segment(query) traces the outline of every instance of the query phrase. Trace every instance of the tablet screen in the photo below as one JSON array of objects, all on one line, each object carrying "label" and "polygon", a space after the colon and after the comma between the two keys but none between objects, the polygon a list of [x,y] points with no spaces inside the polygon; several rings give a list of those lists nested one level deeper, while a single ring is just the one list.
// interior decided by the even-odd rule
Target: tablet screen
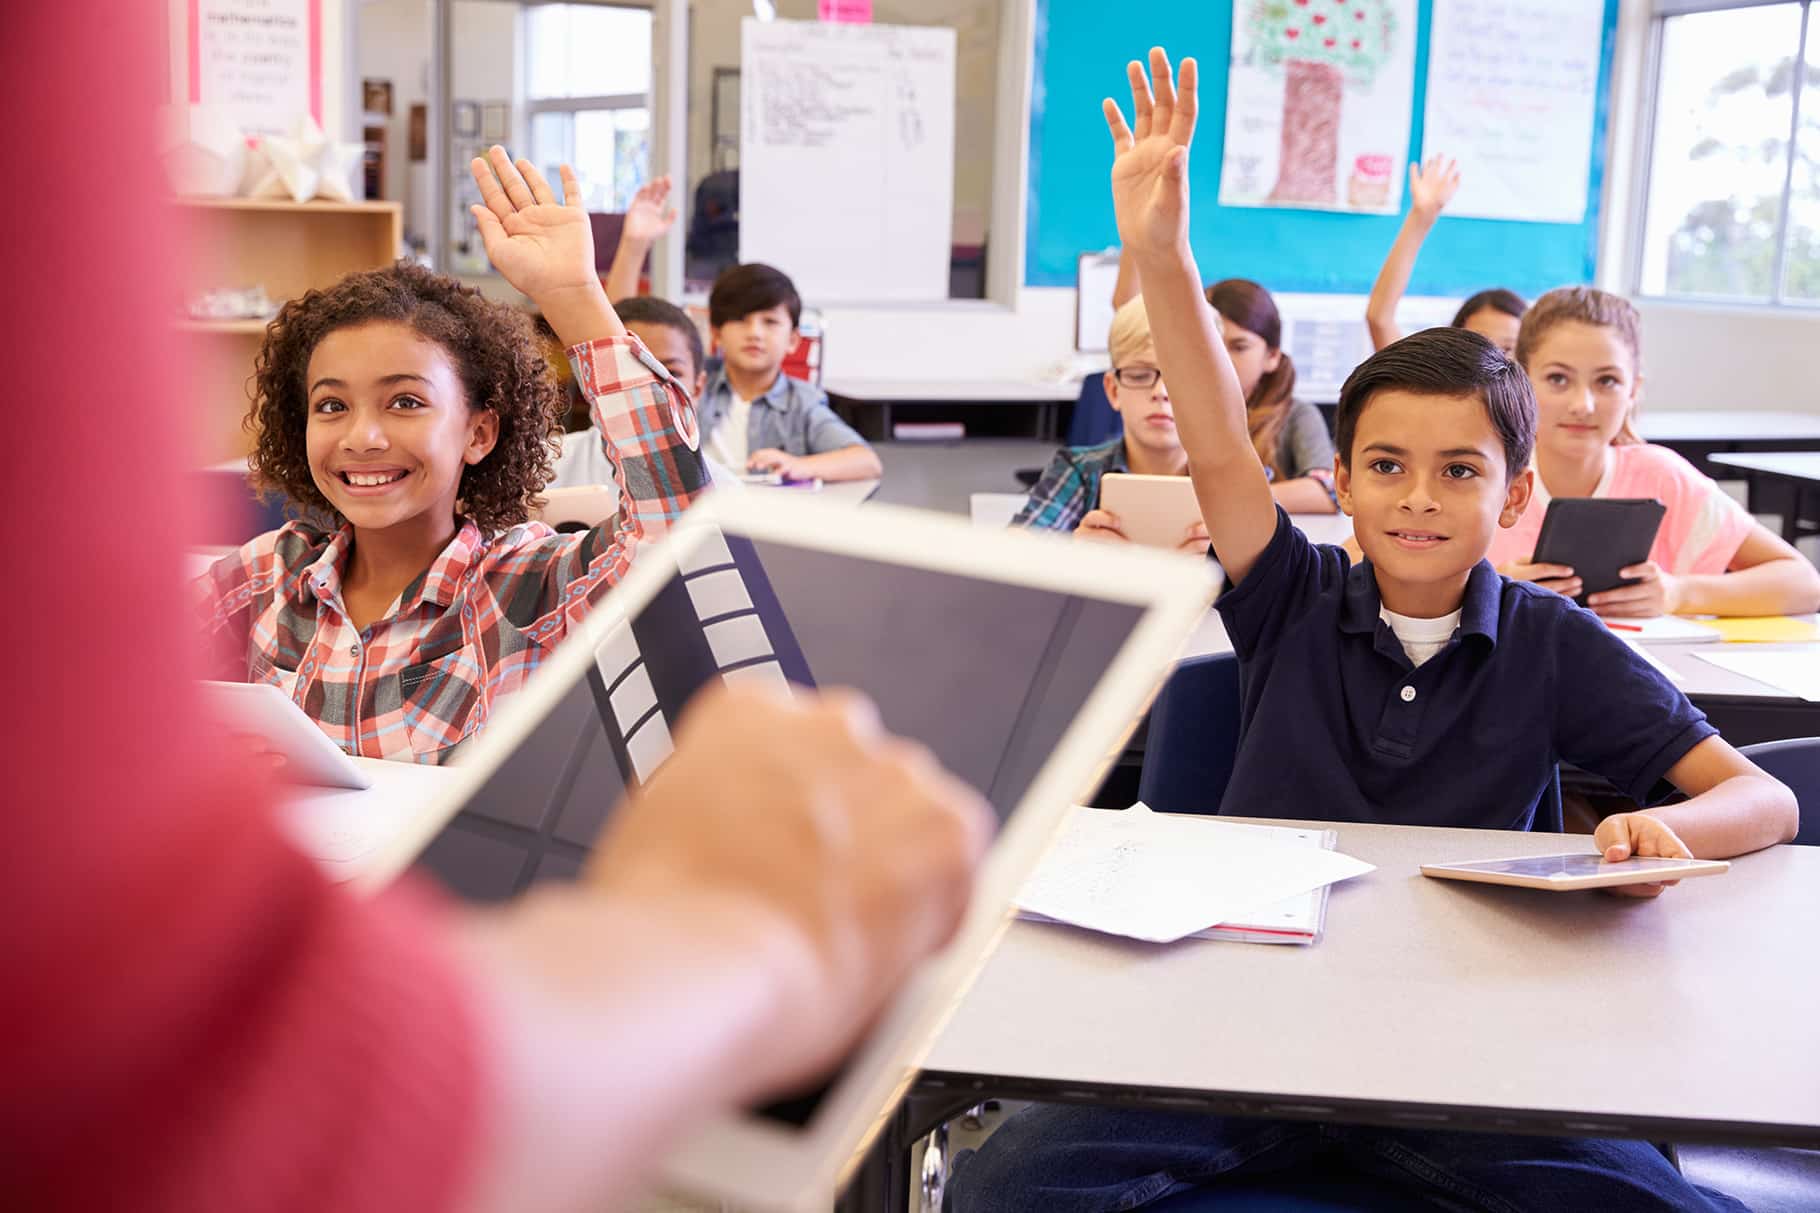
[{"label": "tablet screen", "polygon": [[[670,752],[672,726],[692,695],[712,679],[858,688],[876,703],[886,729],[927,745],[946,767],[981,790],[1003,822],[1046,763],[1069,724],[1142,617],[1144,607],[777,543],[712,536],[633,619],[613,629],[596,650],[596,660],[422,853],[418,866],[463,898],[484,902],[508,898],[543,880],[575,878],[586,862],[592,840],[627,789],[650,777]],[[818,1101],[812,1096],[770,1109],[778,1119],[805,1124]]]}]

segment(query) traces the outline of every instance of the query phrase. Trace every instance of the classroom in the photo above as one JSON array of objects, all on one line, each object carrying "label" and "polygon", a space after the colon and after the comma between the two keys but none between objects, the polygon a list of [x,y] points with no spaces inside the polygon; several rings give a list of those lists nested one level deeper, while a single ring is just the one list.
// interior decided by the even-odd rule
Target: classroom
[{"label": "classroom", "polygon": [[7,209],[24,278],[8,309],[20,423],[0,489],[47,570],[0,609],[20,644],[4,737],[19,856],[0,896],[14,920],[7,1190],[23,1209],[623,1209],[641,1213],[1820,1210],[1820,404],[1820,0],[162,0],[68,0],[17,16],[4,85],[21,134]]}]

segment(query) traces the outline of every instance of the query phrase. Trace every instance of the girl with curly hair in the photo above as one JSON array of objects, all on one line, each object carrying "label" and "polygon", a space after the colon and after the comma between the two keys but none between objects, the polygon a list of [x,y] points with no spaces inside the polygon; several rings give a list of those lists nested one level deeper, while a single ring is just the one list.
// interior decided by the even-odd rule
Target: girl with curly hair
[{"label": "girl with curly hair", "polygon": [[590,227],[572,171],[563,166],[561,203],[536,168],[496,147],[471,165],[485,205],[473,207],[490,260],[506,280],[536,302],[564,345],[623,494],[616,519],[586,532],[558,535],[529,515],[552,471],[562,402],[545,369],[528,318],[450,279],[406,263],[355,275],[286,304],[269,328],[258,361],[249,427],[257,437],[251,467],[265,487],[282,491],[304,516],[224,557],[198,580],[213,677],[276,684],[350,754],[438,764],[486,721],[497,698],[517,689],[602,593],[622,579],[640,543],[659,537],[707,484],[689,394],[620,322],[595,274]]}]

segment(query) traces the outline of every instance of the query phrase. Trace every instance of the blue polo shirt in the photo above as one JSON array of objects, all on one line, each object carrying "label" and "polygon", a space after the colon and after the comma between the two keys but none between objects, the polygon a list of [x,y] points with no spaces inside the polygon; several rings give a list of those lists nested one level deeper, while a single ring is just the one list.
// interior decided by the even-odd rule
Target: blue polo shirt
[{"label": "blue polo shirt", "polygon": [[1380,615],[1379,592],[1369,561],[1354,567],[1341,548],[1311,543],[1280,510],[1276,533],[1243,582],[1220,597],[1217,605],[1241,663],[1242,736],[1221,812],[1254,816],[1435,826],[1560,830],[1559,805],[1549,794],[1557,763],[1564,760],[1603,777],[1641,804],[1670,767],[1715,730],[1675,687],[1593,614],[1554,592],[1503,578],[1483,559],[1469,574],[1457,631],[1449,645],[1417,669]]}]

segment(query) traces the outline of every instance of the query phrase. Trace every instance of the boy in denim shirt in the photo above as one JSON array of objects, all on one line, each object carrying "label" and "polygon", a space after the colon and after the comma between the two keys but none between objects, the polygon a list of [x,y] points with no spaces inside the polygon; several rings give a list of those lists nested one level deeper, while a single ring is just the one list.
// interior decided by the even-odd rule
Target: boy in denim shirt
[{"label": "boy in denim shirt", "polygon": [[789,277],[769,266],[752,262],[726,271],[714,282],[709,299],[711,333],[724,358],[724,367],[713,375],[698,405],[704,437],[704,453],[734,471],[777,472],[789,479],[856,480],[881,476],[883,466],[869,445],[833,412],[822,389],[781,374],[782,363],[797,340],[802,303]]},{"label": "boy in denim shirt", "polygon": [[[1497,528],[1513,525],[1529,502],[1536,407],[1525,374],[1479,335],[1434,329],[1386,347],[1353,372],[1338,403],[1335,486],[1366,560],[1354,567],[1341,550],[1308,542],[1276,507],[1247,431],[1243,395],[1205,307],[1187,237],[1187,155],[1195,120],[1195,64],[1184,61],[1178,93],[1161,49],[1150,53],[1154,101],[1140,64],[1131,64],[1135,133],[1109,100],[1105,109],[1117,149],[1112,185],[1122,246],[1133,251],[1201,509],[1216,555],[1235,585],[1218,603],[1243,667],[1244,738],[1223,808],[1248,814],[1430,825],[1560,829],[1552,772],[1563,758],[1607,777],[1641,802],[1663,777],[1689,796],[1685,802],[1606,817],[1593,836],[1604,856],[1731,856],[1793,838],[1798,820],[1793,795],[1729,746],[1669,683],[1571,600],[1499,577],[1483,557]],[[1061,1213],[1132,1209],[1229,1178],[1292,1170],[1325,1153],[1407,1192],[1411,1204],[1487,1210],[1707,1210],[1742,1206],[1689,1184],[1648,1142],[1511,1136],[1241,1119],[1170,1112],[1036,1106],[1012,1118],[976,1154],[958,1160],[948,1199],[955,1213],[1025,1209]],[[1663,886],[1628,886],[1619,893],[1657,897]]]}]

